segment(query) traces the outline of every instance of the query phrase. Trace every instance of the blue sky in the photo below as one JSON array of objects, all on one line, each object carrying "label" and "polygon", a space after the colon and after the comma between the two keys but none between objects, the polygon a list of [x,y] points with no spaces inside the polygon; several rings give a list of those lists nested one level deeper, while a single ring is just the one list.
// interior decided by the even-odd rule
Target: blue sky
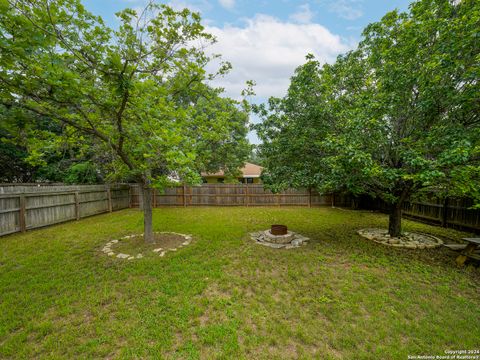
[{"label": "blue sky", "polygon": [[[233,65],[233,69],[226,77],[216,80],[214,85],[225,88],[227,95],[238,99],[247,79],[257,82],[255,102],[263,102],[270,96],[283,96],[288,87],[289,81],[295,68],[305,62],[305,54],[312,53],[322,62],[334,62],[336,56],[355,47],[361,38],[362,29],[368,24],[379,20],[387,12],[396,9],[404,11],[408,9],[409,0],[281,0],[274,1],[262,0],[179,0],[161,1],[157,3],[166,3],[177,9],[187,7],[200,13],[208,31],[216,36],[218,41],[209,51],[220,54]],[[115,27],[117,23],[114,13],[127,7],[141,9],[148,0],[83,0],[84,6],[94,14],[102,16],[109,26]],[[249,134],[252,143],[259,142],[254,134]],[[259,119],[252,119],[253,123]]]}]

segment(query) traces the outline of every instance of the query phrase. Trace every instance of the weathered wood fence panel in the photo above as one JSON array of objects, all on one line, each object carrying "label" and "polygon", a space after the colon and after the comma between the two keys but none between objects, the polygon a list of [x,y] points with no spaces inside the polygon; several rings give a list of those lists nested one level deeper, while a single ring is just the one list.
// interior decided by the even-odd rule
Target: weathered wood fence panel
[{"label": "weathered wood fence panel", "polygon": [[[466,198],[448,198],[444,200],[433,198],[426,201],[408,201],[404,203],[403,211],[403,215],[407,217],[420,220],[441,226],[468,230],[472,230],[476,232],[480,232],[480,210],[471,208],[473,205],[473,200]],[[383,212],[388,212],[388,205],[380,199],[375,200],[366,198],[362,200],[364,207],[371,209],[379,210]]]},{"label": "weathered wood fence panel", "polygon": [[[153,198],[153,203],[155,207],[169,206],[326,206],[350,206],[351,202],[350,197],[337,195],[320,195],[314,191],[291,189],[275,194],[270,191],[263,188],[263,185],[251,184],[204,184],[200,186],[179,186],[165,189],[164,192],[154,191]],[[138,185],[132,185],[131,190],[131,207],[139,207],[141,202]]]},{"label": "weathered wood fence panel", "polygon": [[455,199],[449,198],[447,201],[431,200],[427,203],[419,202],[407,202],[404,206],[404,214],[411,217],[425,220],[447,227],[461,228],[471,230],[480,231],[480,210],[476,209],[471,209],[473,202],[471,199]]},{"label": "weathered wood fence panel", "polygon": [[121,185],[110,186],[100,185],[87,186],[39,185],[0,185],[0,236],[16,232],[23,231],[72,220],[77,220],[84,217],[130,207],[129,186]]}]

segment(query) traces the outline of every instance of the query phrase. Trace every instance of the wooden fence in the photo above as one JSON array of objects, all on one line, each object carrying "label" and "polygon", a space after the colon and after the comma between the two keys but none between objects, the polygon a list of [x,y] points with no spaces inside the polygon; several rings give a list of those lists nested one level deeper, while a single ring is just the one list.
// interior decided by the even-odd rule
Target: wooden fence
[{"label": "wooden fence", "polygon": [[72,220],[76,220],[93,215],[128,208],[130,204],[129,186],[123,185],[108,186],[102,185],[94,185],[78,186],[23,184],[19,185],[6,184],[0,185],[0,236],[16,232],[23,232],[27,230]]},{"label": "wooden fence", "polygon": [[[274,194],[270,191],[263,188],[263,185],[251,184],[204,184],[200,186],[181,186],[164,189],[164,192],[154,191],[153,198],[153,207],[174,206],[323,206],[327,205],[342,206],[351,206],[351,201],[348,196],[334,195],[320,195],[314,191],[290,189],[283,192]],[[142,200],[139,194],[139,188],[136,184],[131,186],[131,207],[140,207]]]},{"label": "wooden fence", "polygon": [[[480,232],[480,210],[471,208],[473,205],[473,200],[466,198],[448,198],[444,200],[433,198],[425,202],[415,201],[408,201],[404,203],[403,210],[403,216],[446,227],[455,228],[477,232]],[[364,200],[362,202],[363,207],[369,208],[373,210],[379,210],[384,212],[388,212],[388,205],[384,202],[380,200]]]},{"label": "wooden fence", "polygon": [[[63,185],[13,184],[0,184],[0,236],[16,232],[27,230],[107,212],[132,207],[140,207],[139,185],[117,185],[113,186],[99,185],[67,186]],[[165,189],[165,192],[153,191],[153,207],[176,206],[302,206],[308,207],[323,206],[351,207],[353,198],[343,195],[320,195],[314,191],[290,189],[276,194],[264,189],[262,185],[252,184],[206,184],[199,186],[179,186]],[[480,210],[471,210],[472,201],[468,199],[451,199],[440,201],[434,199],[427,202],[405,202],[403,214],[408,217],[448,227],[452,227],[480,232]],[[362,207],[376,210],[387,211],[386,204],[381,201],[363,198],[359,200]]]}]

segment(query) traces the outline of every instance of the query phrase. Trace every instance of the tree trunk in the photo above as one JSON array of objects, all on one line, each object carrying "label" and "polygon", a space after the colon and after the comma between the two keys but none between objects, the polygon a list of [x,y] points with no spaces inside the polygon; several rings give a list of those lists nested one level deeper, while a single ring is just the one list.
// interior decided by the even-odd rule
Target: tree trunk
[{"label": "tree trunk", "polygon": [[152,214],[152,189],[149,182],[145,183],[147,184],[143,184],[143,203],[144,225],[144,241],[148,243],[149,242],[153,242],[153,237]]},{"label": "tree trunk", "polygon": [[391,237],[399,237],[401,234],[401,227],[402,213],[403,201],[395,204],[392,204],[390,211],[389,220],[388,232]]}]

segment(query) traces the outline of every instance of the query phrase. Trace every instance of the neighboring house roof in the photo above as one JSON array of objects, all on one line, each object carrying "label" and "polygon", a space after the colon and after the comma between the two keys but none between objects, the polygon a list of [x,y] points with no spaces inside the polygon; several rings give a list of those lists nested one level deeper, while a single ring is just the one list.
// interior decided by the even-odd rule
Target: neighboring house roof
[{"label": "neighboring house roof", "polygon": [[[247,162],[240,170],[242,177],[260,177],[263,167],[260,166],[255,164],[249,163]],[[224,172],[225,171],[221,170],[215,173],[202,173],[201,176],[206,177],[214,177],[225,176]]]}]

